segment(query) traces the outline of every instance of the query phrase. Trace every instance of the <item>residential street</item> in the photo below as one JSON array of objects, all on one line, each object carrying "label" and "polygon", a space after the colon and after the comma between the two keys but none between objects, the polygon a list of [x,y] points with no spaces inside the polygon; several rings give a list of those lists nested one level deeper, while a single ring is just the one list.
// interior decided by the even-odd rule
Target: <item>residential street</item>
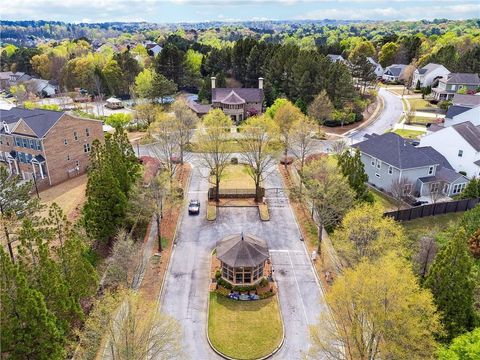
[{"label": "residential street", "polygon": [[279,296],[282,314],[286,325],[285,343],[273,359],[301,359],[309,349],[309,326],[317,322],[321,311],[325,311],[325,307],[321,305],[322,293],[302,242],[287,199],[283,191],[279,174],[275,172],[267,181],[267,197],[272,205],[270,209],[271,220],[267,222],[260,222],[257,208],[220,208],[216,222],[207,222],[205,214],[206,210],[207,170],[201,167],[193,160],[193,170],[188,199],[198,198],[202,202],[201,215],[189,217],[186,210],[180,226],[176,244],[166,278],[164,290],[161,296],[161,311],[176,318],[182,326],[185,353],[189,359],[211,359],[220,358],[209,348],[206,338],[207,307],[209,280],[210,254],[216,242],[228,235],[242,232],[254,234],[267,240],[279,288]]}]

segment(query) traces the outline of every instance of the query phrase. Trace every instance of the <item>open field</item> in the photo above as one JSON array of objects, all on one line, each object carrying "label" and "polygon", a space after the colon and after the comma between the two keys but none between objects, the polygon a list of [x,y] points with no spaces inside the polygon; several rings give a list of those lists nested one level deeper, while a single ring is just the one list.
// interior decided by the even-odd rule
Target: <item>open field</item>
[{"label": "open field", "polygon": [[220,189],[255,189],[255,185],[253,180],[248,173],[248,169],[246,165],[240,164],[235,165],[231,165],[227,166],[222,175],[220,183]]},{"label": "open field", "polygon": [[82,175],[74,178],[40,192],[40,198],[42,203],[48,206],[55,202],[62,208],[69,220],[75,220],[80,216],[80,212],[86,199],[85,195],[87,180],[87,174]]},{"label": "open field", "polygon": [[264,300],[244,301],[232,300],[212,292],[210,296],[208,323],[208,333],[212,344],[217,350],[226,355],[238,359],[256,359],[269,354],[280,344],[283,332],[278,301],[276,296]]}]

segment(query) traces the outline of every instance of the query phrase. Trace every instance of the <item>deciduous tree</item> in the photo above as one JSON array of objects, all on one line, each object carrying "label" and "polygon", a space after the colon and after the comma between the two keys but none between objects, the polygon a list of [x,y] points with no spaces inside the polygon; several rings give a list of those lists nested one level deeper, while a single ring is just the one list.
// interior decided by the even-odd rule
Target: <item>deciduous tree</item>
[{"label": "deciduous tree", "polygon": [[318,124],[310,118],[306,116],[302,116],[291,127],[289,136],[291,140],[292,148],[291,146],[292,152],[295,156],[300,162],[300,172],[303,172],[305,161],[308,156],[313,153],[314,148],[315,144],[315,137],[319,135],[319,131]]},{"label": "deciduous tree", "polygon": [[334,109],[332,104],[325,90],[322,90],[319,94],[315,96],[314,100],[312,102],[308,107],[307,111],[308,115],[316,120],[319,124],[323,124],[324,120],[328,120]]},{"label": "deciduous tree", "polygon": [[196,114],[189,108],[185,100],[178,100],[173,104],[172,109],[176,119],[177,135],[177,141],[180,152],[180,163],[183,164],[184,160],[186,146],[188,145],[193,135],[196,126],[198,122],[198,118]]},{"label": "deciduous tree", "polygon": [[[289,150],[291,146],[290,137],[290,130],[294,123],[302,117],[304,116],[299,109],[295,106],[289,101],[287,101],[277,109],[274,116],[274,120],[278,127],[279,131],[280,139],[283,145],[284,153],[284,157],[287,158]],[[285,166],[287,166],[288,161],[285,161]]]}]

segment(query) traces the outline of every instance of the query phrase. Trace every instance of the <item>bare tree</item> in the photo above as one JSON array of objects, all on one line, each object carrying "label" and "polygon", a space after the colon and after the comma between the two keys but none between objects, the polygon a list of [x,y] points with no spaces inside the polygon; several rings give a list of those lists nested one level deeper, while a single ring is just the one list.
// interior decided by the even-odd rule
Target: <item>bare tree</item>
[{"label": "bare tree", "polygon": [[180,151],[180,163],[183,164],[184,160],[185,149],[192,137],[196,126],[198,122],[198,118],[196,114],[189,108],[185,100],[181,99],[175,102],[172,107],[176,119],[177,129],[177,140]]},{"label": "bare tree", "polygon": [[331,144],[330,149],[331,152],[335,155],[340,155],[346,150],[348,146],[345,140],[344,139],[340,139],[340,140],[335,141]]},{"label": "bare tree", "polygon": [[437,203],[440,199],[444,197],[444,188],[448,183],[448,182],[442,179],[438,179],[438,180],[433,182],[429,184],[429,190],[428,188],[429,193],[429,197],[431,201],[433,204]]},{"label": "bare tree", "polygon": [[170,183],[172,183],[175,174],[179,166],[178,160],[176,159],[179,149],[177,138],[178,136],[177,123],[174,117],[169,114],[161,113],[154,124],[152,124],[151,133],[156,142],[150,145],[150,150],[162,164],[164,168],[168,171]]},{"label": "bare tree", "polygon": [[319,131],[317,123],[309,118],[304,116],[294,123],[290,129],[291,149],[294,155],[300,162],[300,172],[303,172],[303,170],[306,158],[309,155],[313,152],[315,143],[315,136]]},{"label": "bare tree", "polygon": [[405,204],[405,200],[412,195],[413,190],[413,186],[409,180],[403,177],[392,181],[389,189],[388,190],[390,194],[394,199],[397,206],[397,210],[400,210]]},{"label": "bare tree", "polygon": [[239,143],[242,151],[241,155],[244,161],[249,165],[248,169],[248,173],[252,178],[255,184],[256,192],[256,201],[260,201],[260,185],[270,173],[276,161],[275,157],[276,151],[272,145],[275,132],[275,125],[272,119],[266,116],[250,117],[242,127],[243,136]]},{"label": "bare tree", "polygon": [[126,230],[122,229],[117,234],[112,249],[112,254],[109,263],[104,284],[112,286],[122,286],[126,288],[131,287],[134,272],[139,262],[139,258],[138,253],[139,247],[133,240],[130,234]]},{"label": "bare tree", "polygon": [[157,312],[157,307],[153,304],[145,304],[139,296],[135,294],[129,294],[120,308],[119,312],[115,314],[111,322],[109,331],[110,335],[109,348],[112,359],[119,360],[167,360],[175,358],[182,358],[183,354],[180,342],[181,336],[180,326],[175,320],[163,314]]},{"label": "bare tree", "polygon": [[418,243],[418,249],[416,253],[413,258],[414,266],[416,272],[422,280],[426,277],[430,266],[438,250],[438,246],[433,236],[422,236]]},{"label": "bare tree", "polygon": [[414,107],[410,107],[405,113],[405,124],[407,124],[407,125],[412,123],[415,117],[415,111],[416,111]]}]

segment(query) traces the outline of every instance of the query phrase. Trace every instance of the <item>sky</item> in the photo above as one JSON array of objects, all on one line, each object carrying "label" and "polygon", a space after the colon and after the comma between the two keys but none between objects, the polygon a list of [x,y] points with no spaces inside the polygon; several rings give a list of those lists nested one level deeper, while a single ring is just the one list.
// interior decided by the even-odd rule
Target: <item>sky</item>
[{"label": "sky", "polygon": [[211,21],[274,20],[326,19],[349,20],[410,20],[442,18],[459,19],[480,18],[480,0],[420,0],[416,1],[406,0],[286,0],[1,0],[0,5],[0,20],[52,20],[68,22],[109,22],[114,21],[133,22],[144,21],[156,23],[196,22]]}]

